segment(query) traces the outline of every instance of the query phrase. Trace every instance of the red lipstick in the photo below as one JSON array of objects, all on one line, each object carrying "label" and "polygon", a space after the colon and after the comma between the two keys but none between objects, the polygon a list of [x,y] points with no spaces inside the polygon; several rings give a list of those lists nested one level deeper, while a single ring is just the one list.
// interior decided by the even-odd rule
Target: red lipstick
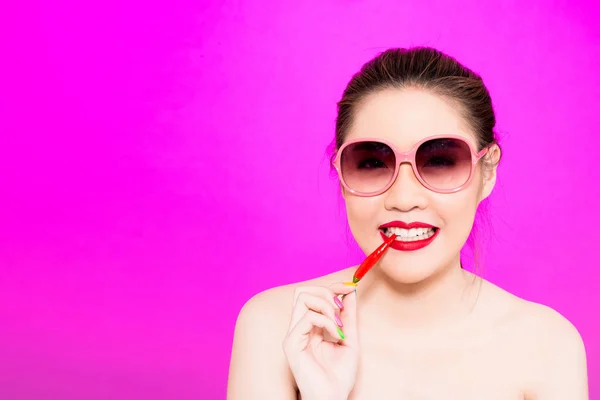
[{"label": "red lipstick", "polygon": [[396,250],[403,251],[413,251],[421,249],[432,243],[439,233],[440,229],[432,225],[420,222],[414,222],[408,223],[401,221],[394,221],[384,224],[379,227],[381,235],[384,240],[388,239],[388,236],[384,235],[383,228],[391,228],[393,227],[405,229],[428,228],[434,228],[434,234],[430,237],[426,239],[409,241],[401,241],[400,237],[393,241],[390,247]]},{"label": "red lipstick", "polygon": [[414,222],[408,223],[401,221],[393,221],[388,223],[384,224],[379,227],[380,229],[394,227],[405,229],[420,228],[438,228],[432,225],[420,222]]}]

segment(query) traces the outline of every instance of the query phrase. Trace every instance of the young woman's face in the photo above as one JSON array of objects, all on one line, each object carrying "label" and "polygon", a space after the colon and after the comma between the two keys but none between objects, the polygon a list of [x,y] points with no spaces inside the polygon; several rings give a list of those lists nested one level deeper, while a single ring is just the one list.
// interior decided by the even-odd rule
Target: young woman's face
[{"label": "young woman's face", "polygon": [[[378,195],[367,197],[356,196],[343,188],[349,225],[358,244],[367,255],[383,242],[382,234],[388,237],[393,231],[401,242],[390,248],[380,262],[378,269],[395,281],[406,283],[416,283],[451,267],[458,266],[460,251],[469,236],[479,202],[489,195],[495,183],[495,171],[484,170],[480,159],[470,181],[461,190],[451,193],[439,193],[425,187],[417,178],[410,164],[404,163],[400,165],[397,178],[388,190]],[[447,135],[457,136],[465,140],[477,151],[476,139],[459,111],[443,98],[428,92],[416,89],[397,90],[397,88],[377,92],[365,98],[358,108],[350,130],[345,138],[345,142],[363,138],[379,139],[392,145],[400,152],[407,152],[424,139],[432,136]],[[398,227],[403,224],[420,223],[436,227],[407,230]],[[435,160],[432,174],[449,167],[444,162]],[[384,169],[376,169],[372,173],[385,173]],[[387,224],[397,226],[390,229],[381,227]]]}]

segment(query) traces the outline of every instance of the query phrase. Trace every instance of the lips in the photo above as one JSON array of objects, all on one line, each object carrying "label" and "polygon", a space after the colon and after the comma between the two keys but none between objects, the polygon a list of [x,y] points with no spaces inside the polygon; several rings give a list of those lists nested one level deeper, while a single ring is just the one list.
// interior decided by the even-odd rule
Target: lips
[{"label": "lips", "polygon": [[[398,236],[394,242],[389,246],[394,249],[401,251],[413,251],[421,249],[427,246],[433,242],[439,233],[440,229],[432,225],[421,222],[414,222],[408,223],[401,221],[395,221],[379,226],[381,236],[385,240],[391,232],[396,233]],[[419,239],[419,236],[423,236],[423,239]]]},{"label": "lips", "polygon": [[414,222],[408,223],[401,221],[394,221],[384,224],[379,227],[380,229],[387,228],[399,228],[403,229],[424,228],[436,228],[435,226],[421,222]]}]

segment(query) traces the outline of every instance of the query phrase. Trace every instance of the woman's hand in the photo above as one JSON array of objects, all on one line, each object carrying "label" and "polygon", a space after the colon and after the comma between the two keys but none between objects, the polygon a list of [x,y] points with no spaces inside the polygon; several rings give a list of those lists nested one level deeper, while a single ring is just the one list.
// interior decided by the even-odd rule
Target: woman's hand
[{"label": "woman's hand", "polygon": [[[356,295],[354,287],[339,282],[329,287],[313,286],[300,287],[296,289],[291,320],[287,335],[283,343],[283,348],[303,400],[316,400],[347,399],[354,385],[358,368],[358,345],[356,311]],[[347,294],[342,302],[337,296]]]}]

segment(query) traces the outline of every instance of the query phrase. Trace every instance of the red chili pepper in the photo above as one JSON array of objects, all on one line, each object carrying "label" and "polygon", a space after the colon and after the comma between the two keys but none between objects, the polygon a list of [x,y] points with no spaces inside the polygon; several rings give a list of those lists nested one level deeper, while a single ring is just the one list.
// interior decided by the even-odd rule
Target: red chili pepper
[{"label": "red chili pepper", "polygon": [[377,262],[382,257],[385,252],[395,239],[397,235],[393,234],[385,241],[362,262],[355,272],[352,280],[355,284],[359,282],[364,276]]}]

